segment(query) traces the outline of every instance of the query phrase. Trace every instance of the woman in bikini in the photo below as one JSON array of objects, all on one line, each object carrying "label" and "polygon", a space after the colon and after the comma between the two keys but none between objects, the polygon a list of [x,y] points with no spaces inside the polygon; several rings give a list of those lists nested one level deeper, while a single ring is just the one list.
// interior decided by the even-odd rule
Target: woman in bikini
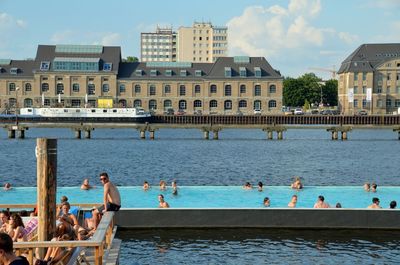
[{"label": "woman in bikini", "polygon": [[11,215],[10,220],[10,225],[11,229],[9,233],[10,237],[12,238],[14,242],[21,241],[27,241],[26,230],[25,232],[24,225],[22,219],[19,214],[15,213]]}]

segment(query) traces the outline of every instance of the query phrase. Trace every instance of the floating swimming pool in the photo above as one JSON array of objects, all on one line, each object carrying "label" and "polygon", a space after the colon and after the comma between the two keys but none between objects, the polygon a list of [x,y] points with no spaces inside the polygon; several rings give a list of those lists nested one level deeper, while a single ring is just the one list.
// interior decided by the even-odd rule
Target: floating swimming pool
[{"label": "floating swimming pool", "polygon": [[[343,208],[365,208],[370,205],[373,197],[379,197],[382,208],[388,208],[390,201],[395,200],[400,204],[400,187],[393,187],[389,186],[379,187],[376,193],[364,191],[362,187],[356,186],[306,186],[303,190],[297,191],[285,186],[267,186],[261,193],[257,189],[245,190],[240,186],[185,186],[179,187],[178,195],[172,195],[172,190],[169,186],[166,191],[160,191],[156,186],[147,191],[143,191],[142,187],[134,186],[129,186],[125,187],[119,187],[122,199],[122,208],[158,208],[158,194],[163,194],[171,208],[254,208],[264,208],[263,203],[264,197],[269,197],[271,201],[271,208],[286,208],[289,201],[295,193],[298,197],[297,208],[312,208],[319,195],[323,195],[327,203],[334,207],[339,201]],[[103,188],[99,186],[94,189],[87,191],[80,190],[79,187],[57,187],[57,202],[62,195],[66,195],[71,203],[102,203],[103,195]],[[0,204],[32,204],[36,203],[36,187],[31,187],[17,188],[7,191],[0,191]]]}]

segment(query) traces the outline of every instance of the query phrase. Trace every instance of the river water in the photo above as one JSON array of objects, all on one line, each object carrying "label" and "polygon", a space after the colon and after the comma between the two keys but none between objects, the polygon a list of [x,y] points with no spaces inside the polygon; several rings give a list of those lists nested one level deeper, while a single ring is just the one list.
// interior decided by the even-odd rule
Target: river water
[{"label": "river water", "polygon": [[[168,182],[176,179],[181,186],[212,185],[242,185],[247,181],[255,184],[260,180],[266,185],[280,186],[289,185],[294,175],[301,176],[305,185],[360,186],[367,181],[390,186],[400,186],[400,143],[397,139],[397,134],[389,130],[356,130],[350,133],[348,141],[331,141],[329,133],[323,130],[289,130],[282,141],[266,139],[265,133],[259,130],[223,130],[220,134],[220,140],[203,140],[201,130],[161,130],[156,132],[156,140],[140,140],[138,131],[131,130],[94,130],[90,140],[74,140],[72,131],[63,129],[32,129],[26,132],[27,138],[22,140],[8,140],[5,130],[0,135],[0,182],[10,182],[15,186],[36,186],[36,163],[34,151],[37,137],[53,137],[58,139],[58,186],[79,186],[83,178],[89,178],[94,185],[99,185],[98,172],[108,171],[112,181],[119,185],[140,186],[145,179],[155,186],[162,178]],[[120,231],[117,236],[123,239],[121,252],[121,264],[230,264],[234,263],[247,264],[385,264],[400,263],[399,232],[343,231],[302,231],[243,229],[230,230],[166,230]]]}]

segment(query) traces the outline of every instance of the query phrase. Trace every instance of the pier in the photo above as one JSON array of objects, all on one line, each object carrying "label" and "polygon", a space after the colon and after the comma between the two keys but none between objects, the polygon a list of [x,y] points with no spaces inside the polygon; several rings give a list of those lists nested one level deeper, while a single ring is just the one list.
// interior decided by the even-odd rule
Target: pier
[{"label": "pier", "polygon": [[331,134],[332,140],[347,140],[349,132],[356,129],[388,129],[398,133],[398,138],[400,141],[400,115],[373,115],[369,116],[323,115],[273,115],[263,116],[205,115],[193,115],[171,116],[158,115],[150,117],[145,123],[138,123],[129,118],[56,118],[34,117],[18,117],[17,121],[15,115],[7,118],[0,117],[0,126],[7,130],[8,138],[25,138],[26,131],[32,128],[66,128],[72,130],[75,138],[79,139],[83,138],[90,139],[94,130],[102,128],[110,128],[114,129],[129,128],[137,131],[141,139],[146,139],[146,134],[149,139],[155,139],[156,131],[164,129],[199,129],[203,134],[203,138],[208,140],[212,134],[212,139],[219,140],[219,132],[228,129],[256,129],[264,131],[266,135],[266,139],[270,140],[275,139],[282,140],[286,131],[290,129],[322,129]]}]

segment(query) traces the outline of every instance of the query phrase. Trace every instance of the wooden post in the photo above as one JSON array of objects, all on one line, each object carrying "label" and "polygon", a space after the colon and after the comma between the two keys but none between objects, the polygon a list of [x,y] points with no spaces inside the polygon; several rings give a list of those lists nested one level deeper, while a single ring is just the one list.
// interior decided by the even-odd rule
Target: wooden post
[{"label": "wooden post", "polygon": [[283,131],[278,131],[277,134],[277,138],[278,140],[282,140],[283,138]]},{"label": "wooden post", "polygon": [[11,129],[9,129],[8,132],[8,138],[12,139],[15,138],[16,133],[15,130]]},{"label": "wooden post", "polygon": [[155,131],[153,130],[151,131],[149,131],[150,135],[150,139],[153,140],[154,140],[155,136]]},{"label": "wooden post", "polygon": [[140,137],[141,139],[145,139],[146,138],[145,131],[146,130],[141,130],[140,133]]},{"label": "wooden post", "polygon": [[218,140],[219,138],[219,131],[218,130],[214,130],[213,133],[213,138],[214,140]]},{"label": "wooden post", "polygon": [[81,130],[77,129],[75,131],[75,138],[77,139],[81,139]]},{"label": "wooden post", "polygon": [[273,139],[273,131],[268,131],[268,139],[271,140]]},{"label": "wooden post", "polygon": [[23,139],[25,138],[25,130],[22,129],[18,131],[19,133],[18,134],[18,138]]},{"label": "wooden post", "polygon": [[91,131],[92,130],[89,129],[85,130],[85,137],[86,139],[90,139],[91,137]]},{"label": "wooden post", "polygon": [[[37,141],[36,151],[37,161],[37,196],[38,218],[39,223],[38,228],[38,241],[49,241],[52,239],[56,226],[56,211],[57,167],[57,140],[55,139],[38,138]],[[44,249],[40,249],[40,256],[44,258]]]}]

